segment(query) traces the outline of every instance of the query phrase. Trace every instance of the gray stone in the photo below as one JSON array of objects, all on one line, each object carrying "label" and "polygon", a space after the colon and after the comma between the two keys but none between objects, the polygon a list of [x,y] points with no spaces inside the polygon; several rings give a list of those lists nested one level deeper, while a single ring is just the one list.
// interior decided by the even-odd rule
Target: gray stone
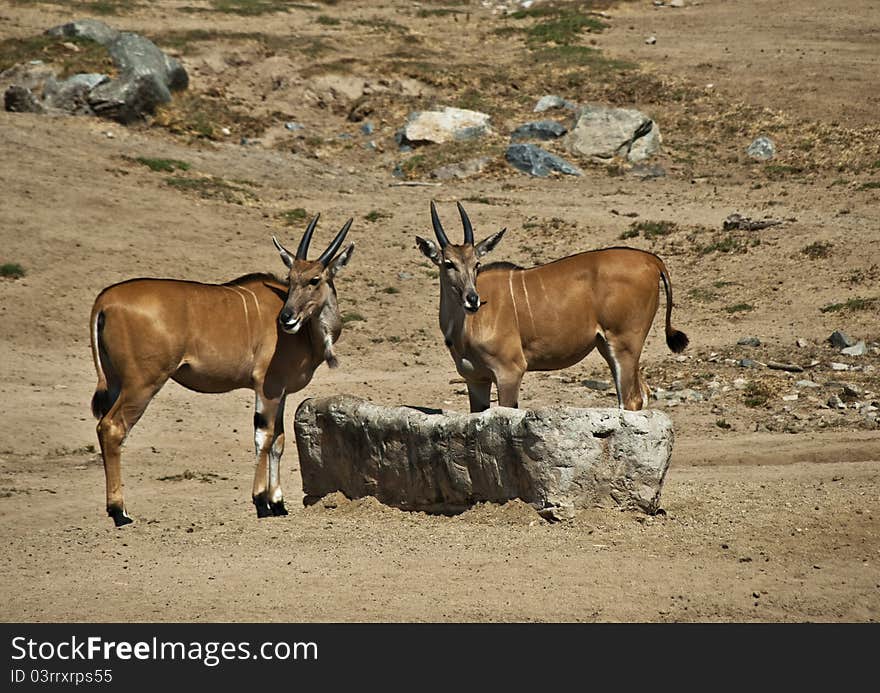
[{"label": "gray stone", "polygon": [[746,346],[757,347],[761,345],[759,338],[752,336],[749,336],[738,339],[737,344],[742,346]]},{"label": "gray stone", "polygon": [[649,117],[634,109],[607,108],[599,106],[585,106],[579,112],[575,126],[565,138],[565,145],[570,152],[583,156],[594,157],[605,160],[620,157],[633,163],[647,159],[660,151],[661,139],[659,128]]},{"label": "gray stone", "polygon": [[293,121],[289,121],[284,124],[285,129],[289,131],[295,131],[302,130],[306,127],[299,123]]},{"label": "gray stone", "polygon": [[865,341],[859,341],[855,344],[841,349],[841,353],[846,355],[853,356],[861,356],[867,354],[868,350]]},{"label": "gray stone", "polygon": [[567,130],[564,126],[557,122],[548,120],[538,121],[528,122],[516,128],[511,134],[511,142],[519,142],[525,140],[537,140],[544,141],[556,139],[566,134]]},{"label": "gray stone", "polygon": [[644,180],[662,178],[668,174],[662,166],[655,164],[650,164],[640,163],[634,165],[627,170],[625,174]]},{"label": "gray stone", "polygon": [[742,359],[738,361],[738,365],[743,368],[760,368],[763,364],[752,359],[745,358],[747,359]]},{"label": "gray stone", "polygon": [[828,341],[835,347],[839,349],[852,346],[856,344],[856,341],[844,332],[837,330],[829,336]]},{"label": "gray stone", "polygon": [[489,124],[490,116],[486,114],[470,110],[447,107],[440,111],[424,111],[414,112],[410,114],[403,129],[401,143],[443,143],[453,141],[467,140],[477,138],[491,132]]},{"label": "gray stone", "polygon": [[45,109],[41,103],[28,88],[16,85],[13,85],[8,87],[4,93],[4,107],[7,112],[34,113],[41,114],[45,112]]},{"label": "gray stone", "polygon": [[830,368],[835,371],[845,371],[850,370],[850,365],[844,363],[836,362],[830,362]]},{"label": "gray stone", "polygon": [[138,34],[123,32],[108,47],[109,52],[120,73],[120,80],[127,81],[143,76],[152,76],[168,89],[173,91],[185,89],[188,85],[188,76],[186,71],[178,61],[162,52],[152,41]]},{"label": "gray stone", "polygon": [[154,112],[157,106],[170,100],[170,93],[166,86],[162,84],[152,75],[142,75],[131,79],[111,81],[100,85],[88,93],[88,104],[97,115],[126,124],[142,119],[146,114]]},{"label": "gray stone", "polygon": [[50,36],[62,38],[62,37],[81,38],[91,40],[103,45],[107,46],[119,37],[119,32],[99,20],[89,19],[81,19],[50,28],[45,33]]},{"label": "gray stone", "polygon": [[432,177],[442,180],[447,180],[455,178],[461,179],[477,174],[483,171],[488,163],[491,161],[491,157],[480,157],[462,162],[439,167],[431,172]]},{"label": "gray stone", "polygon": [[752,159],[764,161],[774,159],[776,151],[774,142],[769,138],[765,136],[760,136],[753,141],[745,151]]},{"label": "gray stone", "polygon": [[799,348],[805,348],[808,346],[808,342],[805,339],[801,338],[797,338],[796,341],[796,346]]},{"label": "gray stone", "polygon": [[370,122],[366,122],[362,124],[360,129],[362,134],[369,136],[374,133],[374,125]]},{"label": "gray stone", "polygon": [[671,455],[674,435],[670,419],[663,412],[652,410],[633,412],[614,409],[550,408],[531,410],[495,407],[479,414],[447,413],[410,407],[383,408],[355,397],[345,395],[304,401],[297,410],[294,425],[306,504],[338,491],[353,499],[372,495],[383,503],[403,509],[448,513],[460,512],[479,502],[503,502],[519,498],[547,515],[607,503],[651,513],[658,511],[661,490]]},{"label": "gray stone", "polygon": [[822,387],[821,385],[813,381],[809,380],[799,380],[794,384],[798,387],[807,388],[813,389]]},{"label": "gray stone", "polygon": [[560,108],[566,108],[570,110],[574,110],[578,107],[576,105],[556,95],[546,95],[541,97],[534,108],[534,112],[544,112],[551,109]]},{"label": "gray stone", "polygon": [[804,368],[799,365],[772,361],[768,361],[766,364],[767,367],[774,370],[779,370],[796,373],[804,372]]},{"label": "gray stone", "polygon": [[82,73],[73,76],[66,80],[59,82],[53,78],[47,81],[43,93],[44,103],[47,107],[78,115],[90,115],[95,113],[88,102],[89,93],[98,85],[108,82],[110,78],[106,75],[95,73]]},{"label": "gray stone", "polygon": [[846,409],[846,404],[842,401],[840,397],[836,395],[832,395],[827,401],[828,406],[833,409]]},{"label": "gray stone", "polygon": [[545,177],[554,171],[570,175],[581,176],[582,172],[578,169],[559,157],[533,144],[513,144],[508,147],[505,154],[506,160],[514,167],[533,176]]}]

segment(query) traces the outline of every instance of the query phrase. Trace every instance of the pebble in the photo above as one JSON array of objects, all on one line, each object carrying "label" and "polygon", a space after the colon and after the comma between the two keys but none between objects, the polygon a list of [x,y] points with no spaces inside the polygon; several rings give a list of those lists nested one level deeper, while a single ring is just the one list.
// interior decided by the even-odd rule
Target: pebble
[{"label": "pebble", "polygon": [[657,40],[655,36],[649,36],[645,41],[645,43],[649,45],[653,45],[656,44]]},{"label": "pebble", "polygon": [[774,142],[769,138],[765,136],[758,136],[749,146],[746,151],[750,158],[761,161],[766,161],[774,158],[776,151]]},{"label": "pebble", "polygon": [[865,341],[860,341],[855,344],[851,346],[841,349],[841,353],[846,355],[853,356],[861,356],[866,354],[868,350]]},{"label": "pebble", "polygon": [[779,370],[796,373],[803,372],[804,368],[796,364],[791,364],[783,363],[772,361],[768,361],[766,365],[769,368],[775,370]]},{"label": "pebble", "polygon": [[836,330],[829,336],[828,340],[834,347],[839,348],[851,347],[856,344],[856,341],[844,332]]},{"label": "pebble", "polygon": [[745,368],[759,368],[764,365],[752,359],[745,358],[747,359],[742,359],[737,362],[740,367]]},{"label": "pebble", "polygon": [[843,371],[850,370],[850,366],[847,364],[835,362],[831,362],[830,365],[831,369],[835,371]]},{"label": "pebble", "polygon": [[[305,126],[296,122],[290,121],[285,123],[284,127],[289,131],[295,131],[304,129]],[[229,129],[228,128],[224,128],[224,131]],[[229,134],[228,132],[224,132],[224,134]]]},{"label": "pebble", "polygon": [[808,346],[808,342],[806,340],[802,338],[798,338],[797,340],[796,338],[796,346],[799,348],[805,348]]},{"label": "pebble", "polygon": [[809,388],[821,388],[820,384],[810,380],[799,380],[794,384],[798,387]]},{"label": "pebble", "polygon": [[744,390],[747,386],[749,381],[744,378],[738,378],[733,381],[733,385],[734,389],[739,390]]},{"label": "pebble", "polygon": [[846,404],[836,395],[832,395],[827,401],[828,406],[833,409],[846,409]]},{"label": "pebble", "polygon": [[798,393],[795,393],[791,394],[782,396],[782,400],[785,401],[797,401],[799,397]]},{"label": "pebble", "polygon": [[753,336],[741,337],[737,342],[737,345],[756,347],[761,346],[761,342],[758,337]]},{"label": "pebble", "polygon": [[603,391],[607,390],[611,387],[611,383],[606,381],[598,380],[586,379],[581,381],[581,385],[588,388],[599,391]]}]

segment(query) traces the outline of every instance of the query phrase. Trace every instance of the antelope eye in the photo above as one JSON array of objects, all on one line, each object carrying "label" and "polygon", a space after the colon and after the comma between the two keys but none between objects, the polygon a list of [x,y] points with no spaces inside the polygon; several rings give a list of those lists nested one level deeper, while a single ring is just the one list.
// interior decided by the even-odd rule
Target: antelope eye
[{"label": "antelope eye", "polygon": [[317,286],[320,282],[320,277],[313,277],[308,283],[312,286]]},{"label": "antelope eye", "polygon": [[480,271],[481,267],[481,263],[477,262],[475,266],[475,271],[478,272]]},{"label": "antelope eye", "polygon": [[444,261],[444,267],[447,269],[455,269],[455,265],[452,262],[448,261]]}]

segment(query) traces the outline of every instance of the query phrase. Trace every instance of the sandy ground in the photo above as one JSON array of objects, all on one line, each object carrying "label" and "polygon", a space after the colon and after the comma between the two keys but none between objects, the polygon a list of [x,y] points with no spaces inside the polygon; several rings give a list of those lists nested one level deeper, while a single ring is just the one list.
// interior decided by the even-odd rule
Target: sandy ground
[{"label": "sandy ground", "polygon": [[[127,128],[95,119],[0,113],[0,263],[21,263],[27,275],[0,281],[0,620],[23,621],[876,621],[880,616],[880,429],[868,410],[880,397],[877,307],[880,295],[880,153],[874,115],[880,95],[876,20],[867,1],[783,3],[768,17],[765,2],[715,0],[673,10],[638,1],[603,7],[609,28],[588,37],[606,56],[640,65],[560,95],[581,103],[600,96],[652,112],[663,131],[665,177],[649,180],[584,161],[581,178],[530,179],[499,162],[481,175],[432,187],[393,187],[392,168],[414,155],[398,153],[392,137],[408,110],[436,103],[463,103],[488,67],[509,71],[527,50],[521,39],[494,31],[514,21],[476,3],[422,3],[448,13],[421,14],[412,3],[342,3],[249,17],[183,10],[177,1],[128,6],[103,20],[156,38],[188,66],[192,94],[218,94],[241,113],[259,114],[268,130],[231,121],[232,136],[207,139],[172,133],[156,122]],[[364,318],[347,322],[338,349],[340,369],[320,368],[311,384],[289,400],[287,424],[301,398],[345,392],[390,404],[408,403],[466,411],[467,398],[437,329],[438,282],[412,240],[429,232],[428,203],[433,198],[454,230],[454,201],[465,200],[479,237],[509,227],[495,258],[529,264],[615,243],[635,220],[671,220],[679,226],[666,237],[625,241],[661,254],[672,272],[676,323],[692,340],[682,358],[668,352],[657,320],[641,363],[654,389],[699,391],[702,401],[654,400],[676,424],[676,443],[658,517],[595,508],[566,523],[548,524],[523,503],[477,507],[454,518],[402,513],[369,500],[332,499],[304,509],[295,446],[290,441],[282,465],[289,517],[257,521],[251,503],[253,396],[247,391],[201,396],[172,383],[159,393],[128,440],[123,455],[127,507],[137,522],[118,531],[104,513],[103,471],[89,405],[95,382],[88,337],[89,309],[103,286],[138,275],[221,282],[252,271],[282,271],[271,234],[296,244],[303,224],[286,225],[284,212],[297,208],[323,213],[315,243],[323,243],[351,215],[357,251],[337,282],[341,311]],[[520,405],[608,406],[614,395],[585,388],[581,380],[610,378],[603,360],[593,354],[570,370],[525,376]],[[495,147],[506,143],[506,127],[534,118],[530,108],[556,75],[549,72],[486,88],[484,108],[500,103]],[[0,39],[28,37],[72,17],[60,5],[17,3],[0,9]],[[136,157],[172,158],[191,164],[187,177],[223,179],[235,187],[231,198],[203,197],[168,184],[171,174],[150,171]],[[738,236],[738,252],[706,252],[731,212],[785,223]],[[782,150],[774,168],[753,163],[743,153],[752,137],[767,129]],[[346,114],[365,93],[376,125],[375,151]],[[846,358],[825,342],[835,328],[867,341],[867,355]],[[406,48],[453,65],[430,78],[413,63],[391,65]],[[804,373],[740,368],[741,358],[802,364]],[[194,43],[171,44],[172,33],[198,29],[218,32]],[[841,410],[825,405],[846,384],[860,393]],[[822,312],[823,306],[868,298],[867,309]],[[253,36],[283,36],[295,43],[268,48]],[[328,46],[313,57],[296,49],[317,38]],[[306,135],[284,134],[285,120],[305,123]],[[736,345],[749,334],[761,338],[759,348]],[[803,252],[824,243],[824,257]]]}]

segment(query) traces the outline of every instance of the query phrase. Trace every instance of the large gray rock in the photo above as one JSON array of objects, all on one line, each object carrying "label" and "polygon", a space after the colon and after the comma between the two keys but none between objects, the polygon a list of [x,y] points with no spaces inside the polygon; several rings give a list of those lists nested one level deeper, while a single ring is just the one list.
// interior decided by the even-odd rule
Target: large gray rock
[{"label": "large gray rock", "polygon": [[383,503],[404,509],[454,514],[480,502],[505,502],[518,497],[549,517],[567,516],[577,508],[608,504],[654,513],[659,509],[661,489],[670,459],[674,436],[671,421],[664,413],[652,410],[633,412],[611,409],[550,408],[530,410],[496,407],[479,414],[447,413],[410,407],[386,408],[348,395],[303,401],[296,412],[294,425],[306,504],[338,490],[351,499],[374,495]]},{"label": "large gray rock", "polygon": [[490,132],[490,115],[470,110],[450,107],[444,107],[441,111],[422,111],[414,112],[409,115],[402,134],[403,140],[408,143],[443,143],[458,140],[465,140],[477,138]]},{"label": "large gray rock", "polygon": [[107,46],[118,38],[119,32],[101,21],[92,19],[80,19],[50,28],[45,33],[50,36],[57,37],[84,38]]},{"label": "large gray rock", "polygon": [[46,81],[43,91],[43,102],[47,107],[76,115],[93,115],[94,111],[89,104],[89,94],[95,87],[106,82],[110,79],[107,75],[96,73],[81,73],[59,82],[54,77]]},{"label": "large gray rock", "polygon": [[544,177],[555,171],[565,174],[579,176],[583,174],[580,170],[563,159],[533,144],[511,144],[506,151],[505,157],[508,162],[517,169],[533,176]]},{"label": "large gray rock", "polygon": [[556,139],[566,134],[567,130],[563,125],[555,121],[548,120],[528,122],[516,128],[511,134],[511,141],[516,142],[532,139],[545,141]]},{"label": "large gray rock", "polygon": [[108,47],[109,53],[120,72],[120,80],[127,81],[143,76],[149,76],[154,78],[169,90],[180,90],[188,87],[188,74],[178,61],[168,56],[150,40],[138,34],[123,32]]},{"label": "large gray rock", "polygon": [[607,160],[618,156],[634,163],[647,159],[660,151],[661,137],[658,127],[651,118],[634,109],[609,108],[598,106],[584,106],[579,112],[575,125],[566,137],[564,143],[567,149],[574,154]]}]

